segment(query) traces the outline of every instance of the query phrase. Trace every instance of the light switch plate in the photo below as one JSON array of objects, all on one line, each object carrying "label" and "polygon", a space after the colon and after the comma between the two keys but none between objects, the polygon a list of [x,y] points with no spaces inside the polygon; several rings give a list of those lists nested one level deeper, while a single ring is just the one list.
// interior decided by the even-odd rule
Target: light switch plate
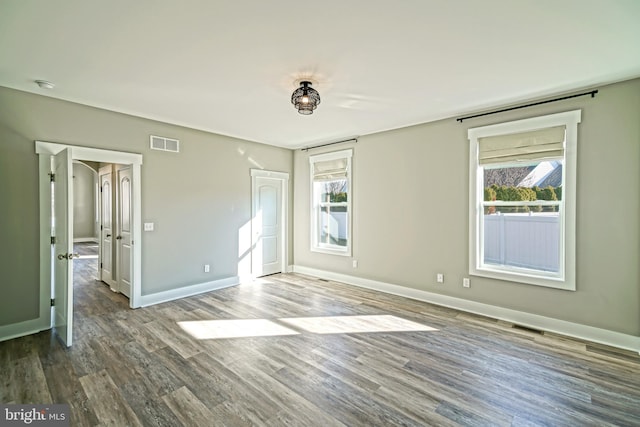
[{"label": "light switch plate", "polygon": [[154,223],[144,223],[144,231],[153,231],[154,229]]}]

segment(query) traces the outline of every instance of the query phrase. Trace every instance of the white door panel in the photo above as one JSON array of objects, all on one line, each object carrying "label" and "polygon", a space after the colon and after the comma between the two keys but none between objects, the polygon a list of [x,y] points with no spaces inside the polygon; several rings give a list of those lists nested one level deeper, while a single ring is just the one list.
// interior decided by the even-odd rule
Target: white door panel
[{"label": "white door panel", "polygon": [[[279,263],[280,259],[279,260],[278,240],[279,240],[276,236],[266,237],[262,236],[262,254],[263,258],[262,261],[263,265],[270,265],[275,263]],[[270,274],[269,272],[265,274]]]},{"label": "white door panel", "polygon": [[53,234],[55,238],[53,257],[54,296],[55,300],[54,313],[54,330],[62,342],[68,347],[72,346],[73,304],[73,227],[71,217],[73,210],[72,171],[72,161],[70,149],[65,149],[53,157],[53,172],[55,177],[53,189]]},{"label": "white door panel", "polygon": [[131,281],[132,233],[131,224],[132,208],[131,204],[132,198],[132,175],[131,166],[119,168],[117,172],[118,181],[118,209],[117,216],[118,220],[116,241],[117,249],[118,291],[129,297],[131,292]]},{"label": "white door panel", "polygon": [[253,246],[252,257],[253,275],[257,277],[282,272],[282,190],[282,180],[272,178],[257,176],[254,181],[254,192]]},{"label": "white door panel", "polygon": [[111,286],[115,290],[116,284],[114,280],[113,263],[113,208],[113,196],[112,167],[111,165],[100,168],[99,178],[101,191],[100,195],[101,223],[100,237],[101,241],[100,264],[100,279]]}]

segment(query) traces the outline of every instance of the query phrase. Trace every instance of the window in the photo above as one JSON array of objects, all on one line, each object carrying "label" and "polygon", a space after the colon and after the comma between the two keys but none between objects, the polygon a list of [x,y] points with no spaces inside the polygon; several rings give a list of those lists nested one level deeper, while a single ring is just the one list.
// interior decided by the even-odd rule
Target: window
[{"label": "window", "polygon": [[470,144],[470,274],[480,276],[569,290],[575,290],[575,209],[577,128],[582,113],[578,110],[529,119],[470,129],[468,133]]},{"label": "window", "polygon": [[311,207],[311,251],[351,256],[351,166],[352,150],[344,150],[337,152],[329,153],[310,157],[312,206]]}]

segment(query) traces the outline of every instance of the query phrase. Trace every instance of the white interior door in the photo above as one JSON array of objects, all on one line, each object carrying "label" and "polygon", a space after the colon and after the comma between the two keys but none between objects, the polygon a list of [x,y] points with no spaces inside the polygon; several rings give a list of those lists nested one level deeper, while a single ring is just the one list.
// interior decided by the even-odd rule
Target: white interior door
[{"label": "white interior door", "polygon": [[70,149],[64,149],[58,154],[54,156],[53,164],[54,184],[52,197],[53,201],[53,233],[55,240],[53,256],[54,280],[54,331],[68,348],[72,345],[73,301],[73,224],[71,216],[73,211],[72,171],[72,161]]},{"label": "white interior door", "polygon": [[257,277],[282,272],[282,259],[283,255],[282,234],[282,180],[260,176],[256,176],[254,181],[253,196],[254,215],[253,222],[253,240],[252,261],[253,275]]},{"label": "white interior door", "polygon": [[132,171],[130,166],[122,167],[117,169],[118,195],[118,207],[117,216],[118,220],[116,241],[117,249],[117,273],[118,291],[129,297],[131,292],[132,254],[132,187]]},{"label": "white interior door", "polygon": [[112,171],[112,165],[102,167],[99,171],[100,195],[100,217],[101,221],[100,236],[100,279],[111,286],[114,291],[116,284],[113,275],[113,218],[113,194]]}]

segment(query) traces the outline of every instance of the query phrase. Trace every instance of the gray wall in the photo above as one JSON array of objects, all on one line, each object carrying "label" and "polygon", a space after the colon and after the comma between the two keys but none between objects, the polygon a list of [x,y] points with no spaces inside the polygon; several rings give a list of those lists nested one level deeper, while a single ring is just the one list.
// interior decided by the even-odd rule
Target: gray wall
[{"label": "gray wall", "polygon": [[[309,249],[309,155],[348,147],[304,152],[296,151],[294,158],[295,264],[395,284],[634,335],[640,335],[640,234],[639,229],[640,165],[640,78],[600,88],[600,93],[594,98],[586,97],[460,122],[450,119],[362,137],[353,147],[353,258],[312,253]],[[473,127],[565,111],[582,108],[582,122],[579,126],[577,218],[577,292],[570,292],[471,276],[471,289],[461,288],[462,277],[468,277],[469,150],[467,130]],[[435,284],[435,273],[445,273],[445,285]],[[357,269],[352,268],[352,258],[360,261]]]},{"label": "gray wall", "polygon": [[0,301],[0,325],[35,319],[39,317],[39,261],[38,160],[34,153],[33,143],[26,143],[25,137],[18,128],[12,124],[17,120],[11,113],[0,91],[0,240],[3,244],[0,253],[0,287],[2,294]]},{"label": "gray wall", "polygon": [[[143,154],[142,177],[142,221],[155,223],[155,232],[143,232],[142,295],[238,275],[238,230],[251,219],[251,184],[250,169],[260,167],[265,169],[292,172],[292,151],[121,114],[0,87],[0,237],[3,242],[12,242],[0,258],[0,282],[4,296],[0,301],[0,326],[38,317],[39,291],[39,250],[38,159],[35,153],[34,140],[39,140],[138,153]],[[181,142],[179,154],[149,150],[149,134],[178,138]],[[210,263],[213,271],[204,274],[202,266]]]},{"label": "gray wall", "polygon": [[[354,146],[354,259],[360,260],[358,269],[351,268],[351,258],[309,252],[309,170],[307,154],[296,150],[292,163],[291,151],[106,111],[0,87],[0,240],[14,243],[0,255],[0,283],[4,294],[0,302],[0,325],[37,318],[39,301],[38,248],[38,161],[32,141],[41,140],[142,153],[142,219],[156,224],[156,231],[143,234],[143,295],[238,274],[238,231],[250,218],[250,169],[259,165],[267,169],[296,173],[293,191],[294,264],[387,282],[640,336],[640,233],[638,220],[640,208],[640,79],[602,87],[595,99],[583,98],[458,123],[450,119],[363,137]],[[569,292],[474,277],[468,290],[459,285],[468,270],[468,128],[579,108],[584,112],[579,129],[577,247],[577,292]],[[149,133],[181,139],[181,154],[152,151],[148,149]],[[435,285],[435,273],[445,273],[445,285]],[[204,263],[212,264],[212,273],[202,273]],[[391,204],[402,207],[396,210],[384,209]]]},{"label": "gray wall", "polygon": [[96,229],[96,194],[97,172],[84,164],[73,162],[73,202],[74,206],[73,219],[73,238],[97,238]]}]

